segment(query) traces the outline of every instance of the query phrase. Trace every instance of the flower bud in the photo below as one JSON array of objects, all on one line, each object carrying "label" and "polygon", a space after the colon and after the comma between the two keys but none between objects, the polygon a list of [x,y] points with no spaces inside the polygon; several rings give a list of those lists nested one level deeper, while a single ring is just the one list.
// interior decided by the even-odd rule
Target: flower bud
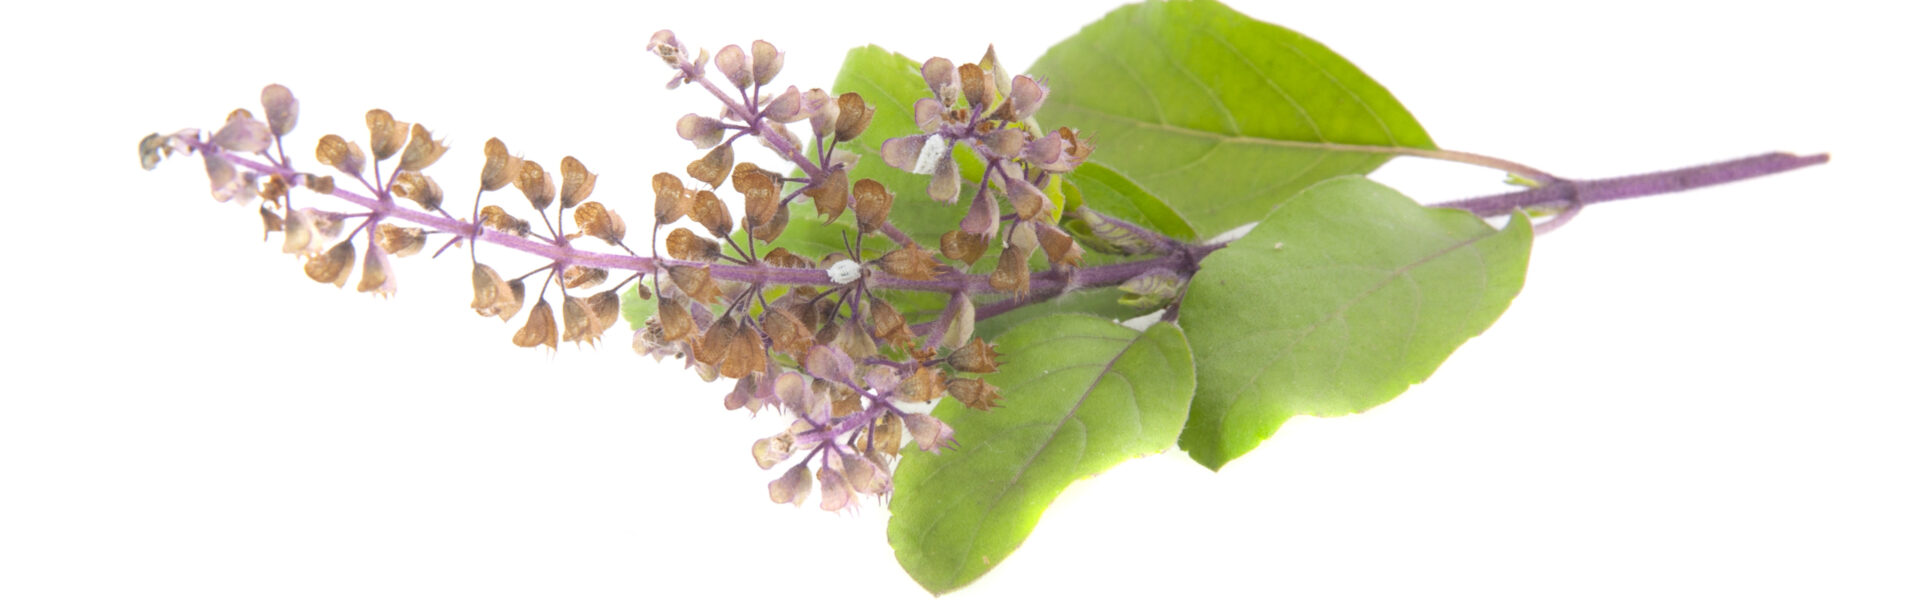
[{"label": "flower bud", "polygon": [[370,133],[370,144],[376,161],[390,158],[404,147],[407,141],[408,123],[395,121],[387,111],[380,109],[374,109],[367,112],[365,120]]},{"label": "flower bud", "polygon": [[837,110],[839,115],[835,125],[834,134],[838,140],[844,142],[856,139],[868,126],[871,120],[873,107],[867,104],[859,93],[848,92],[840,95],[837,100]]},{"label": "flower bud", "polygon": [[551,204],[555,197],[555,187],[543,167],[534,161],[528,160],[523,162],[520,172],[514,183],[515,187],[521,190],[523,194],[537,211],[543,211]]},{"label": "flower bud", "polygon": [[733,164],[734,156],[732,146],[729,144],[716,147],[701,158],[689,163],[686,168],[686,172],[695,179],[704,182],[710,187],[717,188],[722,180],[726,178]]},{"label": "flower bud", "polygon": [[840,113],[839,104],[836,98],[817,88],[813,88],[807,91],[802,98],[803,109],[808,115],[810,128],[818,136],[830,135],[836,127]]},{"label": "flower bud", "polygon": [[574,217],[576,224],[584,234],[600,239],[615,246],[621,244],[626,232],[626,227],[622,218],[616,213],[598,202],[587,202],[575,208]]},{"label": "flower bud", "polygon": [[736,45],[729,45],[722,48],[714,57],[714,65],[734,87],[744,89],[752,80],[752,65],[746,52]]},{"label": "flower bud", "polygon": [[952,106],[954,102],[960,95],[959,76],[954,65],[950,60],[940,57],[933,57],[924,62],[921,69],[921,73],[929,88],[942,106]]},{"label": "flower bud", "polygon": [[490,138],[485,144],[483,150],[486,158],[481,175],[481,187],[483,191],[496,191],[515,181],[519,176],[522,164],[521,159],[510,155],[504,143],[497,138]]},{"label": "flower bud", "polygon": [[409,140],[401,155],[400,171],[418,171],[435,164],[448,149],[443,140],[432,139],[430,133],[421,125],[416,123],[412,125]]},{"label": "flower bud", "polygon": [[677,221],[686,215],[689,203],[686,198],[684,186],[677,176],[664,172],[653,175],[652,182],[655,197],[654,214],[657,226],[667,225]]},{"label": "flower bud", "polygon": [[906,430],[912,437],[921,450],[938,454],[941,449],[948,446],[952,443],[953,431],[951,427],[938,419],[926,414],[905,414],[903,419]]},{"label": "flower bud", "polygon": [[796,506],[802,505],[810,492],[812,480],[810,476],[805,462],[801,462],[788,470],[783,476],[769,483],[768,489],[770,499],[776,504],[792,504]]},{"label": "flower bud", "polygon": [[270,84],[262,90],[261,99],[272,135],[284,136],[294,128],[298,120],[299,106],[298,101],[285,86],[278,84]]},{"label": "flower bud", "polygon": [[1021,75],[1013,77],[1011,84],[1012,89],[1009,95],[1009,103],[1012,108],[1013,121],[1023,121],[1032,116],[1043,103],[1048,93],[1047,89],[1029,76]]},{"label": "flower bud", "polygon": [[561,190],[561,200],[563,208],[574,208],[591,195],[595,187],[597,175],[588,171],[582,162],[571,156],[565,156],[561,164],[562,183]]},{"label": "flower bud", "polygon": [[998,58],[994,47],[990,44],[985,54],[978,64],[984,69],[991,72],[996,93],[1003,97],[1009,95],[1011,91],[1011,71]]},{"label": "flower bud", "polygon": [[517,347],[530,348],[544,345],[551,350],[556,350],[558,341],[557,328],[551,306],[543,297],[531,310],[527,322],[512,336],[512,341]]},{"label": "flower bud", "polygon": [[958,378],[948,382],[946,391],[965,406],[972,409],[985,411],[998,406],[996,400],[1001,399],[998,388],[980,379]]},{"label": "flower bud", "polygon": [[893,194],[882,184],[872,179],[862,179],[855,183],[853,192],[854,205],[859,231],[863,234],[872,233],[881,229],[887,221],[894,198]]},{"label": "flower bud", "polygon": [[761,86],[767,85],[781,70],[784,64],[784,52],[780,52],[770,43],[760,40],[752,42],[753,74],[755,83]]},{"label": "flower bud", "polygon": [[304,268],[306,274],[315,281],[323,283],[330,283],[338,287],[344,287],[351,274],[356,256],[355,248],[350,240],[340,242],[324,253],[309,256]]},{"label": "flower bud", "polygon": [[1138,275],[1120,284],[1118,288],[1123,294],[1119,301],[1123,305],[1146,310],[1152,310],[1164,307],[1178,296],[1185,282],[1178,274],[1169,269],[1157,268]]},{"label": "flower bud", "polygon": [[680,118],[676,125],[676,131],[682,138],[693,142],[696,148],[701,149],[711,148],[719,143],[724,137],[725,132],[720,121],[712,118],[689,113]]},{"label": "flower bud", "polygon": [[320,139],[316,152],[317,160],[347,174],[359,176],[365,165],[365,155],[356,142],[349,142],[337,135],[329,134]]},{"label": "flower bud", "polygon": [[693,220],[707,228],[712,235],[717,238],[724,238],[731,232],[733,225],[730,211],[726,206],[713,192],[706,190],[701,190],[695,193],[689,215]]},{"label": "flower bud", "polygon": [[263,152],[272,144],[273,138],[268,125],[252,118],[228,120],[212,137],[210,141],[214,144],[232,152],[243,153]]},{"label": "flower bud", "polygon": [[815,473],[821,485],[820,509],[831,512],[841,510],[850,505],[853,497],[852,489],[840,471],[822,466]]}]

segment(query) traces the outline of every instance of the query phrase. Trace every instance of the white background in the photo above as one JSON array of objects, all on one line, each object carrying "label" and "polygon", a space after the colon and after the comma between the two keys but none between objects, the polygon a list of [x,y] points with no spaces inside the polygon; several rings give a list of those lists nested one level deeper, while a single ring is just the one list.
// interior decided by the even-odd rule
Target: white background
[{"label": "white background", "polygon": [[[639,223],[647,212],[646,178],[696,155],[671,134],[677,115],[711,108],[698,91],[663,91],[666,70],[640,48],[661,27],[709,49],[765,37],[789,51],[784,82],[827,87],[846,47],[871,41],[911,55],[975,59],[990,41],[1016,66],[1100,16],[1109,6],[989,0],[935,5],[695,2],[643,8],[540,3],[409,6],[388,2],[179,4],[12,9],[4,29],[6,108],[5,360],[0,369],[0,598],[304,598],[925,597],[892,560],[879,505],[845,516],[769,504],[748,444],[783,423],[722,410],[722,388],[634,356],[617,335],[595,350],[529,351],[510,346],[512,326],[471,314],[463,258],[399,260],[399,296],[385,301],[308,282],[295,259],[260,241],[254,210],[209,201],[197,159],[138,170],[134,145],[144,133],[215,125],[272,81],[289,85],[304,103],[294,154],[311,167],[311,144],[324,132],[364,137],[361,113],[376,106],[447,136],[455,150],[435,170],[459,207],[487,136],[552,167],[571,153],[602,175],[596,196]],[[1355,418],[1294,421],[1254,453],[1212,474],[1177,451],[1128,463],[1066,491],[1018,553],[957,597],[1915,597],[1920,591],[1918,395],[1905,371],[1915,363],[1914,75],[1909,19],[1848,3],[1584,3],[1580,9],[1454,2],[1401,6],[1241,0],[1239,9],[1324,41],[1389,87],[1445,147],[1517,159],[1571,177],[1611,176],[1779,150],[1834,153],[1834,164],[1738,185],[1596,207],[1537,243],[1526,289],[1501,321],[1397,401]],[[1501,190],[1497,172],[1401,159],[1379,175],[1426,201]]]}]

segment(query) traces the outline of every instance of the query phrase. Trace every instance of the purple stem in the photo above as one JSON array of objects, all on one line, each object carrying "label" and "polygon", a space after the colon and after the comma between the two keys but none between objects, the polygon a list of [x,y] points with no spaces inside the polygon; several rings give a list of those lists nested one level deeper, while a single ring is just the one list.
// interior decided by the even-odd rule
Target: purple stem
[{"label": "purple stem", "polygon": [[1504,216],[1518,209],[1553,206],[1574,210],[1581,206],[1609,201],[1677,192],[1753,178],[1825,163],[1830,159],[1826,153],[1804,156],[1778,152],[1685,168],[1612,178],[1588,180],[1558,179],[1531,189],[1440,203],[1433,206],[1467,210],[1483,217]]}]

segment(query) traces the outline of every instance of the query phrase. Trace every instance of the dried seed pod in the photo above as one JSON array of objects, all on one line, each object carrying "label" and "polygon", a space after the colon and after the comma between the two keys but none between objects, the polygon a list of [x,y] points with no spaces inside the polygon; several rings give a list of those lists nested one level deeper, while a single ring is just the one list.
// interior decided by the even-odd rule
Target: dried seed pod
[{"label": "dried seed pod", "polygon": [[986,236],[972,234],[958,230],[953,230],[941,235],[941,252],[946,258],[970,265],[977,261],[984,253],[988,245]]},{"label": "dried seed pod", "polygon": [[1015,177],[1007,181],[1007,193],[1008,201],[1015,210],[1018,217],[1023,220],[1032,220],[1042,214],[1050,214],[1051,204],[1040,189],[1024,179]]},{"label": "dried seed pod", "polygon": [[926,190],[930,198],[941,203],[950,205],[956,202],[961,188],[960,174],[956,163],[949,154],[945,159],[939,161],[934,168],[933,175]]},{"label": "dried seed pod", "polygon": [[306,186],[309,190],[322,195],[331,195],[335,188],[332,176],[316,176],[309,174],[305,178],[306,182]]},{"label": "dried seed pod", "polygon": [[[810,269],[816,266],[813,262],[801,256],[792,253],[785,248],[777,248],[768,252],[761,258],[762,262],[781,268]],[[782,298],[793,297],[789,295]]]},{"label": "dried seed pod", "polygon": [[901,313],[890,304],[877,298],[873,298],[868,305],[874,335],[891,345],[898,347],[904,347],[912,343],[913,334]]},{"label": "dried seed pod", "polygon": [[366,112],[365,121],[370,133],[370,145],[376,160],[385,160],[396,154],[407,144],[408,124],[394,120],[391,114],[381,109],[374,109]]},{"label": "dried seed pod", "polygon": [[658,304],[658,311],[655,316],[661,326],[660,337],[664,342],[675,342],[689,339],[695,330],[695,324],[685,305],[681,301],[662,297]]},{"label": "dried seed pod", "polygon": [[999,354],[994,346],[988,344],[982,340],[976,338],[964,346],[950,354],[948,361],[953,367],[964,372],[985,374],[997,372]]},{"label": "dried seed pod", "polygon": [[591,195],[595,187],[597,175],[588,171],[582,162],[571,156],[565,156],[561,164],[561,201],[564,208],[574,208]]},{"label": "dried seed pod", "polygon": [[849,193],[849,177],[847,169],[837,169],[828,173],[823,183],[808,187],[804,192],[814,203],[816,211],[826,217],[826,223],[832,223],[847,209]]},{"label": "dried seed pod", "polygon": [[730,341],[726,359],[721,365],[721,376],[732,378],[740,378],[752,373],[764,371],[766,363],[765,348],[760,334],[748,326],[744,321],[736,325],[736,330]]},{"label": "dried seed pod", "polygon": [[721,247],[717,241],[701,237],[686,228],[676,228],[667,236],[666,245],[669,256],[679,260],[707,262],[714,262],[720,259],[721,253]]},{"label": "dried seed pod", "polygon": [[1017,249],[1022,253],[1023,259],[1031,254],[1038,246],[1038,240],[1033,222],[1022,221],[1016,223],[1009,227],[1006,242],[1009,247]]},{"label": "dried seed pod", "polygon": [[608,272],[605,268],[585,267],[578,265],[571,265],[564,270],[562,276],[563,286],[568,289],[575,289],[595,286],[605,281],[608,276]]},{"label": "dried seed pod", "polygon": [[935,270],[938,264],[931,253],[917,245],[910,245],[887,252],[879,260],[879,265],[882,271],[895,276],[915,280],[929,280],[935,277]]},{"label": "dried seed pod", "polygon": [[481,187],[483,191],[496,191],[517,180],[522,163],[520,158],[510,155],[504,143],[497,138],[490,138],[485,144],[483,150],[486,159],[481,174]]},{"label": "dried seed pod", "polygon": [[816,380],[814,386],[816,396],[824,396],[830,398],[830,417],[839,418],[858,412],[864,408],[863,398],[859,393],[848,387]]},{"label": "dried seed pod", "polygon": [[770,222],[774,213],[780,204],[779,188],[773,179],[751,163],[740,163],[733,171],[732,180],[733,188],[744,195],[744,211],[743,218],[748,224],[748,229]]},{"label": "dried seed pod", "polygon": [[509,321],[518,310],[523,298],[523,291],[519,293],[491,267],[476,263],[472,271],[472,284],[474,296],[471,306],[480,316],[487,317],[499,316],[502,321]]},{"label": "dried seed pod", "polygon": [[1000,406],[996,401],[1002,398],[998,388],[980,379],[964,378],[957,378],[946,383],[946,392],[969,408],[983,411]]},{"label": "dried seed pod", "polygon": [[823,137],[832,134],[836,127],[839,116],[839,104],[836,98],[817,88],[812,88],[803,95],[803,105],[808,114],[810,129],[818,136]]},{"label": "dried seed pod", "polygon": [[898,456],[902,440],[904,425],[899,415],[889,412],[874,421],[874,427],[871,439],[874,448],[891,456]]},{"label": "dried seed pod", "polygon": [[480,210],[482,226],[500,231],[519,237],[526,237],[530,232],[530,227],[527,221],[520,219],[509,214],[502,208],[496,205],[487,205]]},{"label": "dried seed pod", "polygon": [[375,243],[385,252],[395,257],[406,257],[420,252],[424,247],[426,239],[426,234],[423,228],[415,227],[402,227],[386,223],[380,223],[375,230]]},{"label": "dried seed pod", "polygon": [[715,238],[724,238],[732,231],[733,225],[729,209],[713,192],[706,190],[696,192],[688,214],[695,221],[708,229]]},{"label": "dried seed pod", "polygon": [[261,183],[258,195],[277,207],[285,200],[289,189],[286,179],[276,173]]},{"label": "dried seed pod", "polygon": [[761,86],[765,86],[782,70],[784,63],[784,52],[780,52],[771,44],[762,40],[757,40],[752,43],[753,75],[755,83]]},{"label": "dried seed pod", "polygon": [[342,228],[342,224],[327,215],[309,208],[304,208],[287,213],[282,225],[284,235],[282,251],[289,254],[306,255],[317,254],[325,250]]},{"label": "dried seed pod", "polygon": [[598,202],[591,201],[577,206],[573,214],[576,224],[584,234],[600,239],[610,244],[619,245],[624,238],[626,227],[622,218],[616,213]]},{"label": "dried seed pod", "polygon": [[400,171],[420,171],[436,163],[448,149],[443,140],[432,139],[429,131],[417,123],[412,125],[409,141],[401,154]]},{"label": "dried seed pod", "polygon": [[894,398],[908,402],[927,402],[940,397],[946,393],[946,383],[939,369],[922,367],[915,370],[913,374],[903,379],[894,392]]},{"label": "dried seed pod", "polygon": [[1046,225],[1039,228],[1040,245],[1046,252],[1049,262],[1056,265],[1066,265],[1079,266],[1084,252],[1071,236],[1059,228],[1051,225]]},{"label": "dried seed pod", "polygon": [[[925,148],[929,140],[939,138],[939,144],[944,145],[944,139],[936,135],[922,134],[887,139],[881,145],[881,157],[886,164],[897,169],[915,171],[919,164],[921,158],[925,153]],[[935,159],[941,150],[936,148]]]},{"label": "dried seed pod", "polygon": [[782,307],[766,311],[761,318],[761,327],[771,340],[773,350],[798,358],[804,357],[813,344],[812,332],[793,310]]},{"label": "dried seed pod", "polygon": [[267,240],[272,232],[284,231],[284,220],[279,213],[277,213],[262,205],[259,210],[262,220],[263,230],[263,241]]},{"label": "dried seed pod", "polygon": [[987,110],[990,99],[987,86],[986,76],[980,65],[968,63],[957,67],[962,93],[968,102],[968,106],[977,111],[983,111]]},{"label": "dried seed pod", "polygon": [[412,200],[428,211],[434,211],[440,207],[445,196],[437,182],[430,177],[415,171],[401,171],[395,175],[391,183],[393,194]]},{"label": "dried seed pod", "polygon": [[758,440],[752,445],[752,453],[759,467],[766,470],[790,458],[795,442],[792,433],[783,432],[779,434]]},{"label": "dried seed pod", "polygon": [[690,204],[686,196],[684,186],[677,176],[665,172],[654,175],[652,179],[653,189],[656,195],[654,215],[658,226],[664,226],[677,221],[686,215]]},{"label": "dried seed pod", "polygon": [[1004,248],[1000,255],[996,268],[989,276],[990,286],[999,291],[1012,293],[1016,295],[1024,295],[1029,290],[1030,274],[1027,268],[1027,257],[1031,254],[1014,247]]},{"label": "dried seed pod", "polygon": [[854,140],[867,129],[872,117],[873,106],[867,104],[859,93],[848,92],[840,95],[836,102],[839,115],[834,128],[834,136],[841,142]]},{"label": "dried seed pod", "polygon": [[530,348],[544,345],[551,350],[557,349],[558,331],[551,305],[543,297],[531,310],[526,323],[512,336],[512,341],[517,347]]},{"label": "dried seed pod", "polygon": [[700,337],[698,343],[693,346],[696,361],[720,367],[731,352],[732,339],[737,333],[737,324],[730,315],[721,318],[712,323]]},{"label": "dried seed pod", "polygon": [[709,268],[705,265],[697,267],[687,266],[672,266],[668,268],[670,280],[689,298],[699,303],[708,304],[718,301],[721,292],[716,283],[712,280]]},{"label": "dried seed pod", "polygon": [[787,227],[790,217],[790,210],[786,205],[777,203],[777,207],[771,220],[765,224],[752,228],[750,232],[755,239],[770,243],[778,239]]},{"label": "dried seed pod", "polygon": [[863,327],[850,325],[839,328],[837,336],[833,341],[833,346],[855,360],[863,360],[878,354],[878,348],[874,340],[868,335]]},{"label": "dried seed pod", "polygon": [[338,287],[344,287],[351,274],[356,256],[355,248],[350,240],[340,242],[324,253],[309,256],[304,268],[306,274],[315,281],[323,283],[330,283]]},{"label": "dried seed pod", "polygon": [[604,329],[597,320],[597,316],[588,303],[585,297],[567,296],[563,298],[562,311],[562,326],[561,341],[594,344]]},{"label": "dried seed pod", "polygon": [[859,231],[864,234],[872,233],[881,229],[887,221],[894,198],[893,194],[882,184],[872,179],[862,179],[855,183],[853,191],[854,205]]},{"label": "dried seed pod", "polygon": [[349,142],[337,135],[328,134],[319,141],[316,151],[316,157],[322,163],[348,174],[357,176],[362,173],[365,165],[365,155],[356,142]]},{"label": "dried seed pod", "polygon": [[361,273],[361,279],[356,288],[358,292],[366,293],[370,292],[382,296],[390,296],[396,291],[396,286],[391,274],[391,263],[386,252],[376,245],[368,249],[363,258]]},{"label": "dried seed pod", "polygon": [[734,87],[744,89],[752,80],[752,64],[746,52],[736,45],[729,45],[722,48],[714,57],[714,65],[721,73]]},{"label": "dried seed pod", "polygon": [[951,427],[931,415],[921,414],[908,414],[903,417],[905,427],[921,450],[937,454],[941,449],[948,446],[952,443],[953,431]]},{"label": "dried seed pod", "polygon": [[999,203],[990,187],[984,186],[977,191],[970,204],[968,213],[960,222],[960,231],[978,237],[984,241],[996,233],[1000,225]]},{"label": "dried seed pod", "polygon": [[555,186],[541,165],[534,161],[528,160],[522,162],[522,167],[514,181],[515,187],[519,189],[537,211],[544,211],[553,201],[555,197]]},{"label": "dried seed pod", "polygon": [[142,139],[139,148],[142,169],[152,171],[164,157],[170,156],[172,151],[169,145],[170,136],[166,136],[156,133],[151,133]]},{"label": "dried seed pod", "polygon": [[680,118],[676,123],[676,131],[678,135],[694,144],[697,149],[705,149],[712,148],[724,139],[725,133],[722,122],[717,119],[690,113]]},{"label": "dried seed pod", "polygon": [[278,84],[271,84],[262,89],[261,98],[271,132],[276,136],[284,136],[294,128],[298,119],[299,105],[298,101],[285,86]]},{"label": "dried seed pod", "polygon": [[711,187],[717,188],[727,176],[733,164],[734,156],[731,144],[724,144],[711,150],[701,158],[689,163],[686,168],[687,173],[692,177],[707,184]]},{"label": "dried seed pod", "polygon": [[816,470],[816,476],[821,486],[820,509],[831,512],[845,509],[852,501],[853,497],[852,488],[847,482],[844,476],[839,470],[822,466]]},{"label": "dried seed pod", "polygon": [[764,117],[776,123],[792,123],[808,117],[803,109],[802,94],[796,86],[789,86],[786,90],[769,100],[761,112]]}]

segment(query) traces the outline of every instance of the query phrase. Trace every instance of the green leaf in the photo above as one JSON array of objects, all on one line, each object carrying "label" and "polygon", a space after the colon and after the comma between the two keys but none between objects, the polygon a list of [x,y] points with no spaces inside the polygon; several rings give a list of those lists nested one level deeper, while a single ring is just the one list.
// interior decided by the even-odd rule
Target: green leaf
[{"label": "green leaf", "polygon": [[933,413],[953,427],[958,448],[934,455],[908,449],[897,468],[888,537],[902,566],[921,585],[937,595],[964,586],[999,563],[1024,540],[1047,505],[1071,482],[1099,473],[1131,457],[1165,450],[1176,440],[1194,388],[1193,361],[1181,329],[1163,322],[1140,333],[1091,316],[1054,315],[1024,322],[998,338],[1000,351],[1017,357],[985,380],[1003,390],[1005,405],[985,412],[968,409],[953,400],[944,401]]},{"label": "green leaf", "polygon": [[1194,344],[1199,386],[1181,445],[1197,462],[1214,469],[1254,448],[1292,415],[1335,416],[1362,411],[1382,403],[1429,376],[1455,348],[1493,324],[1522,286],[1533,233],[1526,218],[1515,218],[1501,231],[1462,210],[1425,208],[1393,190],[1355,175],[1318,184],[1282,203],[1247,235],[1204,259],[1184,298],[1179,319]]},{"label": "green leaf", "polygon": [[1147,227],[1176,239],[1193,240],[1197,234],[1189,223],[1166,203],[1123,175],[1097,162],[1090,161],[1081,165],[1065,178],[1079,189],[1081,203],[1101,213]]},{"label": "green leaf", "polygon": [[646,320],[655,314],[658,308],[657,301],[650,299],[641,299],[638,295],[638,290],[646,283],[642,280],[637,282],[625,291],[620,294],[620,307],[624,320],[628,322],[631,328],[636,331],[644,329]]},{"label": "green leaf", "polygon": [[1433,141],[1406,110],[1384,88],[1326,47],[1296,32],[1249,18],[1211,0],[1143,3],[1120,8],[1049,50],[1030,71],[1047,78],[1053,88],[1038,116],[1049,126],[1071,126],[1093,135],[1097,148],[1093,157],[1167,202],[1203,238],[1261,219],[1277,200],[1331,177],[1370,172],[1404,149],[1434,149]]}]

